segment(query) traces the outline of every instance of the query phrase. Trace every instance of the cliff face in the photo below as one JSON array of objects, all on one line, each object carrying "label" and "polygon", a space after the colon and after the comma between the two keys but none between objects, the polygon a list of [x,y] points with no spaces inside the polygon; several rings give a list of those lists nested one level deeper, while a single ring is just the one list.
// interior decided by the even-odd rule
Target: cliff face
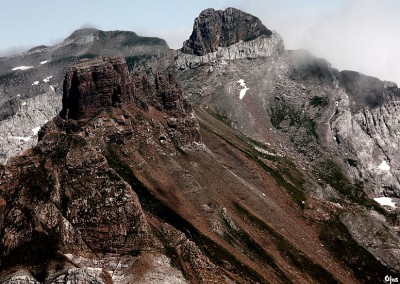
[{"label": "cliff face", "polygon": [[45,122],[50,120],[60,111],[64,77],[68,67],[77,60],[85,58],[95,58],[99,56],[119,56],[125,58],[131,66],[138,60],[150,57],[153,55],[168,52],[169,48],[164,40],[153,37],[142,37],[132,32],[118,31],[111,31],[107,32],[94,29],[82,29],[74,32],[63,41],[53,46],[39,46],[18,55],[0,58],[0,163],[4,163],[12,156],[36,144],[37,140],[36,133],[32,133],[32,129],[42,126]]},{"label": "cliff face", "polygon": [[228,8],[223,11],[219,10],[209,9],[204,10],[194,22],[192,35],[190,36],[189,40],[185,41],[182,48],[182,53],[192,54],[202,56],[218,50],[218,47],[227,47],[241,41],[250,41],[262,36],[270,37],[273,33],[266,28],[258,18],[234,8]]},{"label": "cliff face", "polygon": [[[249,42],[238,42],[226,47],[218,47],[216,51],[212,50],[200,55],[177,53],[175,60],[176,76],[181,79],[183,87],[198,108],[213,113],[235,128],[256,140],[265,142],[280,155],[295,161],[299,168],[307,169],[315,183],[309,187],[309,193],[325,200],[336,201],[343,206],[362,208],[361,218],[355,220],[351,226],[346,213],[341,218],[357,241],[389,266],[399,268],[399,253],[392,245],[387,251],[387,239],[398,239],[399,178],[398,159],[399,132],[398,111],[399,90],[396,84],[350,71],[339,72],[323,59],[319,59],[304,51],[285,51],[282,43],[274,39],[275,33],[268,37],[261,36]],[[384,237],[376,237],[373,246],[363,231],[362,222],[369,222],[375,231],[385,227]],[[385,210],[373,200],[390,200],[390,205],[384,205]],[[260,52],[260,42],[269,42],[267,52]],[[193,27],[196,31],[199,19]]]},{"label": "cliff face", "polygon": [[266,57],[279,56],[284,50],[283,42],[279,34],[273,32],[269,37],[261,36],[249,42],[240,41],[226,47],[217,47],[215,51],[202,55],[198,55],[188,54],[178,51],[174,64],[178,69],[183,70],[187,68],[193,69],[205,65],[214,66],[217,64],[221,66],[227,65],[229,61],[240,59],[255,59],[261,57]]},{"label": "cliff face", "polygon": [[[398,154],[398,150],[400,138],[398,133],[400,128],[398,111],[399,105],[400,91],[395,83],[387,82],[383,82],[371,77],[362,76],[363,81],[373,82],[374,92],[373,93],[365,82],[355,88],[345,84],[346,90],[348,95],[343,97],[338,103],[336,114],[332,118],[332,129],[335,139],[337,148],[346,149],[353,154],[358,163],[353,165],[358,171],[354,173],[355,177],[368,181],[372,195],[398,198],[400,193]],[[366,101],[360,102],[360,96]],[[360,82],[356,78],[355,82]]]},{"label": "cliff face", "polygon": [[[154,260],[164,258],[165,265],[159,268],[174,282],[176,278],[184,284],[184,278],[178,270],[169,267],[170,259],[163,254],[162,244],[150,227],[136,193],[140,187],[139,181],[130,184],[120,176],[130,170],[118,164],[116,146],[129,143],[128,150],[143,151],[149,155],[158,151],[164,151],[172,154],[176,152],[175,148],[200,145],[201,141],[197,122],[182,91],[172,78],[158,73],[154,82],[142,76],[141,83],[128,75],[127,67],[123,59],[104,58],[76,63],[67,72],[65,79],[63,105],[60,116],[47,123],[39,133],[40,143],[20,157],[13,158],[1,171],[0,184],[1,202],[0,219],[1,272],[3,281],[28,281],[31,276],[33,281],[47,281],[51,283],[88,283],[92,281],[109,284],[112,278],[106,268],[97,263],[106,259],[109,266],[114,265],[105,255],[112,258],[125,256],[130,270],[138,255],[143,251],[154,251],[146,257]],[[172,248],[182,246],[192,254],[187,257],[189,268],[191,259],[209,267],[207,258],[201,256],[201,252],[182,235],[179,244],[167,244]],[[169,242],[169,235],[179,234],[172,228],[165,227],[160,235]],[[200,278],[209,272],[196,271]],[[178,253],[185,258],[186,250]],[[23,272],[23,266],[30,272]],[[125,272],[119,271],[125,279]],[[131,283],[128,277],[124,283]],[[18,266],[17,274],[12,274]]]},{"label": "cliff face", "polygon": [[258,18],[233,8],[228,8],[224,11],[210,9],[204,10],[194,22],[192,35],[189,40],[185,41],[181,50],[177,52],[176,58],[174,63],[177,68],[181,70],[188,68],[195,68],[205,65],[216,65],[214,64],[226,65],[228,60],[245,59],[254,59],[260,57],[267,57],[279,55],[284,51],[284,46],[281,38],[278,34],[267,29]]},{"label": "cliff face", "polygon": [[117,59],[106,61],[99,59],[99,60],[79,63],[68,69],[64,82],[63,93],[63,106],[60,115],[63,118],[79,119],[92,117],[99,112],[112,106],[116,106],[124,101],[129,101],[130,85],[128,69],[123,59]]}]

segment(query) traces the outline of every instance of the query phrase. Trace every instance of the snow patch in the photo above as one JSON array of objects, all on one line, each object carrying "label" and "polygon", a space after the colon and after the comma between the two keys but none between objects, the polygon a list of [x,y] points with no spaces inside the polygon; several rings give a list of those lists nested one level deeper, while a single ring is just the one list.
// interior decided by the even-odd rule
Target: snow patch
[{"label": "snow patch", "polygon": [[390,165],[384,160],[378,167],[378,169],[382,170],[383,171],[390,171]]},{"label": "snow patch", "polygon": [[35,134],[33,135],[37,135],[40,129],[40,127],[36,127],[32,129],[32,132]]},{"label": "snow patch", "polygon": [[379,198],[375,198],[373,199],[381,205],[384,206],[389,206],[393,208],[397,207],[396,206],[395,204],[390,197],[377,197]]},{"label": "snow patch", "polygon": [[21,105],[24,106],[28,103],[25,102],[22,102]]},{"label": "snow patch", "polygon": [[39,83],[39,81],[36,81],[31,84],[33,85],[38,85]]},{"label": "snow patch", "polygon": [[33,66],[17,66],[19,67],[15,67],[11,70],[13,71],[20,70],[27,70],[33,68]]},{"label": "snow patch", "polygon": [[238,89],[240,89],[240,93],[239,98],[242,99],[245,95],[248,89],[249,91],[249,89],[246,85],[245,81],[242,79],[240,79],[236,82],[239,84],[237,88]]},{"label": "snow patch", "polygon": [[41,65],[45,64],[49,61],[47,60],[40,62]]},{"label": "snow patch", "polygon": [[50,76],[49,76],[42,80],[46,83],[49,83],[49,80],[54,76],[52,75]]},{"label": "snow patch", "polygon": [[50,86],[51,90],[54,91],[55,91],[54,87],[52,86]]}]

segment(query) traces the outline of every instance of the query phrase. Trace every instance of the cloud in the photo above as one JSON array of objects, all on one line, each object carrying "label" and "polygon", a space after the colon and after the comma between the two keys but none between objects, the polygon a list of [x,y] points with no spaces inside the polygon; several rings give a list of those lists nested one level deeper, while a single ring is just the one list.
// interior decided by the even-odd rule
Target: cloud
[{"label": "cloud", "polygon": [[79,29],[90,28],[95,28],[95,29],[97,28],[95,24],[88,22],[84,22],[84,23],[80,25]]},{"label": "cloud", "polygon": [[244,1],[239,4],[240,8],[260,18],[268,28],[276,30],[283,38],[287,49],[309,49],[315,56],[325,58],[336,68],[340,70],[348,69],[357,71],[386,80],[390,80],[400,84],[400,39],[398,29],[400,25],[400,2],[396,0],[383,0],[379,1],[369,0],[338,0],[334,1],[306,0],[302,1],[288,0],[275,1],[269,0],[262,0]]},{"label": "cloud", "polygon": [[400,83],[400,70],[398,67],[400,64],[400,39],[398,35],[398,27],[400,26],[399,9],[399,5],[393,1],[358,1],[353,1],[341,10],[336,12],[321,20],[304,34],[303,39],[297,44],[306,48],[318,56],[326,58],[336,67],[340,69],[350,69],[358,71],[387,80],[391,80]]},{"label": "cloud", "polygon": [[13,55],[20,53],[29,49],[31,47],[25,46],[15,46],[17,47],[12,47],[4,49],[0,49],[0,57],[3,57]]}]

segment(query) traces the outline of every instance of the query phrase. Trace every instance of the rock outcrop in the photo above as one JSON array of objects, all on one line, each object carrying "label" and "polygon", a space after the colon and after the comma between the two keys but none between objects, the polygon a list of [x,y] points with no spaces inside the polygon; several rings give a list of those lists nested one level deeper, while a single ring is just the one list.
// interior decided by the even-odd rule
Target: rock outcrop
[{"label": "rock outcrop", "polygon": [[[400,104],[400,91],[395,83],[387,82],[383,82],[375,78],[359,75],[350,82],[357,88],[349,88],[349,83],[345,82],[347,94],[343,96],[338,100],[336,113],[332,118],[331,126],[336,143],[336,147],[352,154],[358,162],[352,166],[358,170],[352,173],[355,178],[366,181],[372,196],[376,197],[381,196],[400,198],[400,186],[399,177],[400,175],[398,154],[400,138],[399,134],[400,124],[400,117],[398,111]],[[348,72],[344,73],[348,76]]]},{"label": "rock outcrop", "polygon": [[169,52],[169,48],[165,40],[153,37],[142,37],[133,32],[125,31],[103,31],[95,29],[81,29],[74,32],[63,41],[53,46],[39,46],[17,55],[0,58],[0,163],[4,163],[12,156],[38,143],[36,137],[32,137],[31,129],[42,126],[45,122],[50,120],[60,111],[62,94],[62,85],[67,68],[77,60],[85,58],[93,59],[99,56],[116,56],[125,58],[130,69],[139,61],[142,61],[154,55]]},{"label": "rock outcrop", "polygon": [[224,11],[216,10],[210,8],[203,11],[195,20],[192,34],[188,40],[183,45],[182,52],[184,53],[202,56],[217,51],[219,47],[227,47],[241,41],[248,42],[262,36],[270,37],[273,33],[266,28],[258,18],[234,8],[228,8]]},{"label": "rock outcrop", "polygon": [[[201,141],[197,122],[182,90],[172,77],[157,74],[153,82],[143,76],[130,77],[124,60],[117,58],[102,58],[89,61],[85,60],[72,65],[65,76],[63,106],[60,115],[45,125],[39,132],[39,144],[22,155],[12,159],[0,171],[0,246],[1,250],[0,279],[7,282],[34,283],[44,281],[51,283],[110,283],[112,276],[101,263],[105,258],[99,255],[130,256],[127,261],[133,265],[137,256],[143,251],[151,251],[170,261],[160,250],[156,235],[152,232],[136,192],[140,190],[140,183],[128,184],[127,168],[122,173],[115,146],[126,143],[131,151],[143,151],[149,155],[158,151],[176,153],[176,148],[189,146],[193,144],[200,145]],[[79,267],[75,255],[87,259],[84,267]],[[195,244],[189,242],[191,253],[201,254]],[[172,268],[168,268],[171,272],[171,279],[183,277]],[[166,235],[176,230],[171,228],[159,234]],[[202,275],[201,268],[191,267],[193,271],[197,269],[196,275]],[[12,273],[15,267],[25,267],[18,273]],[[209,268],[208,259],[203,256],[202,261]],[[178,255],[185,257],[185,251],[179,251]],[[121,271],[118,277],[127,278]],[[172,248],[181,244],[168,244]],[[161,269],[166,274],[167,265]]]},{"label": "rock outcrop", "polygon": [[177,57],[176,55],[175,65],[179,70],[183,70],[187,68],[197,68],[203,65],[212,65],[216,64],[221,65],[227,65],[227,61],[241,59],[253,59],[261,57],[271,57],[276,55],[278,56],[283,53],[284,49],[283,39],[274,31],[269,37],[265,36],[261,36],[253,40],[247,42],[241,41],[233,44],[227,47],[217,47],[215,51],[200,56],[191,54],[187,54],[177,50]]},{"label": "rock outcrop", "polygon": [[192,34],[189,40],[185,41],[181,50],[178,50],[175,61],[175,66],[181,70],[188,68],[196,68],[203,65],[218,63],[224,65],[228,60],[245,59],[254,59],[260,57],[268,57],[281,54],[284,50],[284,45],[280,35],[267,29],[258,18],[234,8],[228,8],[224,11],[210,9],[204,10],[195,20]]},{"label": "rock outcrop", "polygon": [[[74,120],[91,119],[101,112],[109,110],[113,107],[122,107],[126,105],[133,104],[142,111],[148,112],[153,109],[161,113],[166,125],[160,125],[165,133],[160,133],[159,141],[170,140],[179,147],[185,147],[194,143],[201,143],[201,139],[198,124],[193,112],[192,108],[179,85],[171,74],[165,75],[157,72],[153,82],[144,74],[134,74],[130,78],[126,64],[122,59],[105,58],[79,62],[68,69],[64,84],[63,108],[60,113],[60,118]],[[51,126],[52,124],[44,127],[40,134],[41,138]]]},{"label": "rock outcrop", "polygon": [[[181,79],[186,93],[191,94],[190,98],[198,107],[210,112],[255,140],[262,141],[277,151],[277,156],[285,156],[298,163],[298,168],[307,169],[314,182],[306,191],[323,200],[336,201],[347,210],[351,211],[355,207],[359,206],[367,212],[374,208],[372,215],[365,213],[365,220],[369,219],[388,229],[384,236],[395,236],[398,230],[400,201],[399,166],[398,152],[399,142],[399,90],[395,83],[387,82],[352,71],[337,71],[324,59],[316,58],[306,51],[287,51],[277,48],[268,56],[254,60],[245,60],[257,58],[257,52],[250,52],[254,57],[249,56],[245,53],[233,52],[230,58],[243,60],[225,60],[230,56],[228,51],[242,45],[250,46],[264,40],[268,41],[274,38],[273,34],[269,37],[259,37],[253,41],[236,43],[228,47],[218,47],[218,50],[201,56],[179,52],[175,58],[176,76]],[[376,242],[372,245],[366,241],[362,226],[349,226],[349,219],[339,218],[358,242],[378,259],[386,265],[399,270],[399,251],[393,246],[387,248],[385,238],[376,238]],[[381,198],[389,202],[382,206],[373,198]],[[378,211],[383,217],[376,220],[373,217]],[[246,94],[242,94],[241,82],[245,84]]]},{"label": "rock outcrop", "polygon": [[84,61],[74,65],[68,69],[64,82],[63,93],[63,106],[60,115],[63,118],[79,119],[92,117],[103,110],[122,103],[122,100],[129,101],[130,89],[130,82],[128,69],[125,62],[121,57],[114,59],[101,59]]}]

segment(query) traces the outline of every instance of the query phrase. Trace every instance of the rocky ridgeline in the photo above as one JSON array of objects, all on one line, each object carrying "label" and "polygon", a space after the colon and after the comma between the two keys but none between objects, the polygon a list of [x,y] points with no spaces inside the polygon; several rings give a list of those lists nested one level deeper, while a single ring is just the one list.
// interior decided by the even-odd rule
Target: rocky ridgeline
[{"label": "rocky ridgeline", "polygon": [[204,10],[194,22],[192,35],[189,40],[185,41],[181,50],[177,51],[177,57],[174,63],[178,69],[192,68],[196,68],[202,65],[219,62],[224,64],[226,60],[245,59],[252,59],[260,57],[267,57],[282,53],[284,49],[283,41],[278,34],[267,29],[258,18],[234,8],[228,8],[224,11],[210,9]]},{"label": "rocky ridgeline", "polygon": [[[166,122],[166,126],[161,126],[165,134],[160,134],[159,140],[170,140],[180,147],[185,147],[194,143],[201,143],[201,138],[199,133],[198,124],[191,106],[185,96],[184,92],[171,74],[167,75],[159,73],[155,74],[154,81],[150,80],[146,75],[136,73],[130,76],[125,61],[120,58],[111,59],[107,58],[83,61],[73,65],[67,72],[64,84],[63,101],[63,107],[60,113],[60,119],[88,120],[105,110],[109,110],[113,107],[121,108],[132,103],[142,111],[148,112],[150,108],[156,110],[161,113]],[[51,123],[45,126],[41,133],[42,137],[47,130],[53,127]]]},{"label": "rocky ridgeline", "polygon": [[[135,262],[135,255],[144,250],[152,251],[164,259],[166,269],[160,268],[164,274],[172,279],[184,279],[179,271],[170,267],[170,259],[163,255],[155,236],[152,232],[135,191],[109,164],[117,162],[113,148],[125,143],[130,151],[145,151],[146,155],[159,151],[176,153],[176,148],[201,143],[198,125],[184,94],[172,77],[157,74],[154,81],[138,74],[132,78],[128,74],[127,66],[123,59],[104,58],[79,62],[67,70],[64,85],[63,108],[59,116],[46,124],[39,133],[40,140],[38,145],[19,156],[10,159],[6,166],[0,169],[0,245],[1,249],[0,278],[7,283],[37,283],[41,281],[52,283],[109,283],[114,280],[103,263],[110,266],[113,261],[98,255],[127,256],[128,270]],[[203,273],[198,271],[196,275],[206,275],[215,269],[196,247],[172,227],[164,227],[163,237],[197,268],[201,263],[209,269]],[[112,269],[121,280],[128,276],[117,267]],[[180,235],[181,241],[174,246],[171,235]],[[80,262],[85,262],[84,267],[78,268]]]},{"label": "rocky ridgeline", "polygon": [[[356,241],[374,255],[377,259],[398,270],[400,256],[397,248],[400,199],[399,166],[398,151],[400,138],[399,133],[399,104],[400,92],[395,83],[387,82],[352,71],[337,71],[325,60],[317,58],[304,51],[285,51],[281,42],[272,53],[280,56],[265,56],[259,60],[245,60],[250,57],[241,49],[236,47],[242,45],[249,47],[261,40],[271,41],[274,35],[270,36],[262,36],[248,42],[239,42],[227,47],[217,46],[217,50],[204,55],[186,54],[181,51],[176,56],[177,77],[181,78],[186,92],[192,94],[191,98],[206,109],[214,111],[224,120],[250,137],[268,144],[280,154],[293,160],[302,168],[310,172],[315,184],[306,189],[313,195],[324,200],[336,200],[340,206],[351,212],[353,206],[360,210],[358,218],[344,212],[341,219]],[[247,91],[245,97],[241,97],[239,83],[242,78],[246,83]],[[369,224],[370,232],[383,231],[383,235],[375,234],[373,242],[365,229],[365,223]],[[373,199],[383,197],[390,201],[377,210],[379,206]],[[242,60],[233,60],[224,65],[229,58]],[[248,52],[251,54],[257,57],[257,52]],[[392,217],[386,219],[383,215]]]},{"label": "rocky ridgeline", "polygon": [[[337,102],[337,109],[335,115],[332,120],[332,127],[333,133],[337,147],[346,149],[356,157],[357,163],[352,165],[359,170],[353,173],[356,178],[367,180],[374,195],[400,198],[400,184],[399,180],[400,172],[400,163],[398,157],[399,145],[400,137],[399,133],[400,125],[400,117],[399,113],[400,105],[400,91],[395,83],[389,82],[382,82],[374,78],[358,74],[353,74],[352,83],[356,82],[362,79],[364,83],[355,87],[352,87],[345,83],[346,91]],[[374,89],[369,88],[365,81],[374,81]],[[360,97],[357,92],[363,95],[364,102],[360,102]]]},{"label": "rocky ridgeline", "polygon": [[[29,148],[38,141],[35,137],[29,140],[31,129],[42,126],[44,122],[50,120],[60,111],[62,92],[61,88],[66,71],[71,64],[82,58],[95,58],[99,56],[118,56],[123,57],[132,64],[136,59],[166,52],[170,49],[164,40],[157,38],[142,37],[133,32],[123,31],[102,31],[95,29],[81,29],[74,32],[63,41],[53,46],[39,46],[17,55],[0,58],[0,125],[2,125],[0,133],[0,163],[5,163],[8,158]],[[20,137],[25,138],[20,140],[9,137]]]}]

